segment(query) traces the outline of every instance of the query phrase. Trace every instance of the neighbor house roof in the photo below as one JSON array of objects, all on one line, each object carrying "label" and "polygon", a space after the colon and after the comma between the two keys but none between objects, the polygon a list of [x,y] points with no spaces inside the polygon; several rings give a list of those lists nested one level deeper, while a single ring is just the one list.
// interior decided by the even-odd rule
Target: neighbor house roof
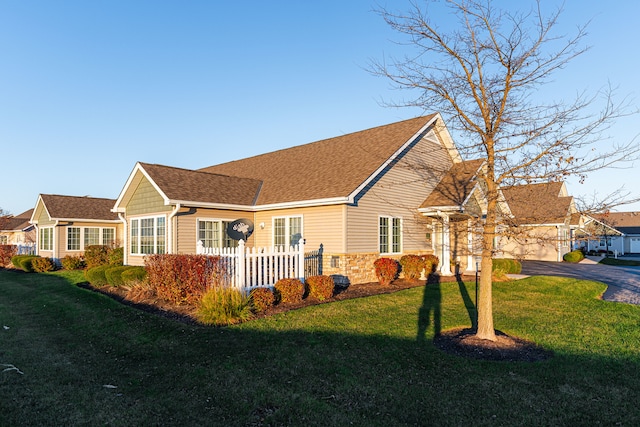
[{"label": "neighbor house roof", "polygon": [[571,210],[573,198],[569,196],[562,196],[563,192],[563,182],[551,182],[549,183],[530,184],[507,187],[501,189],[505,199],[514,217],[514,221],[519,224],[558,224],[565,223],[567,216],[571,214]]},{"label": "neighbor house roof", "polygon": [[594,214],[591,216],[599,221],[616,229],[626,234],[640,234],[640,212],[611,212],[604,214]]},{"label": "neighbor house roof", "polygon": [[454,207],[461,208],[470,196],[477,184],[477,175],[484,162],[482,159],[454,163],[420,207],[421,209],[430,208],[434,209],[448,207]]},{"label": "neighbor house roof", "polygon": [[15,216],[8,216],[4,217],[3,221],[0,221],[0,224],[2,224],[2,231],[23,231],[31,226],[29,222],[34,209],[30,209],[20,214]]},{"label": "neighbor house roof", "polygon": [[252,179],[262,181],[262,186],[255,202],[258,206],[301,201],[340,198],[345,198],[357,190],[394,156],[402,147],[421,133],[437,116],[436,114],[403,121],[328,139],[200,169],[201,172],[205,172]]},{"label": "neighbor house roof", "polygon": [[116,201],[112,199],[60,195],[41,194],[40,198],[51,220],[89,220],[112,221],[118,220],[117,214],[110,211]]}]

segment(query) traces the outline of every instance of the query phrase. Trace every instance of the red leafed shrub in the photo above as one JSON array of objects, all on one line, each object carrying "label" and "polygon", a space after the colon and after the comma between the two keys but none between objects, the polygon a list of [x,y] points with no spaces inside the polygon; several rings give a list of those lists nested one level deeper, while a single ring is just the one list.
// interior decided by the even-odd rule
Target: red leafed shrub
[{"label": "red leafed shrub", "polygon": [[17,254],[17,247],[14,245],[0,245],[0,267],[4,267],[8,266],[11,262],[11,258]]},{"label": "red leafed shrub", "polygon": [[145,267],[149,284],[154,288],[158,297],[176,304],[187,303],[193,304],[197,303],[208,288],[217,285],[216,281],[225,275],[221,270],[223,266],[219,257],[200,255],[185,255],[164,254],[160,255],[150,255],[145,258]]},{"label": "red leafed shrub", "polygon": [[304,293],[304,285],[300,280],[296,279],[281,279],[274,285],[275,291],[274,292],[279,303],[294,303],[302,301]]},{"label": "red leafed shrub", "polygon": [[398,271],[398,263],[396,260],[389,258],[378,258],[374,263],[375,272],[379,282],[381,285],[386,286],[390,285],[393,280],[397,277]]},{"label": "red leafed shrub", "polygon": [[329,276],[321,275],[317,275],[306,278],[306,283],[308,290],[309,296],[316,298],[321,301],[332,297],[334,289],[334,283],[333,279]]},{"label": "red leafed shrub", "polygon": [[402,272],[404,273],[404,278],[408,280],[417,280],[420,278],[421,274],[425,267],[425,261],[423,257],[418,255],[403,255],[399,261],[402,268]]},{"label": "red leafed shrub", "polygon": [[439,259],[437,256],[430,254],[426,255],[423,255],[422,258],[424,259],[425,263],[425,270],[427,275],[428,275],[435,271],[436,268],[439,264]]},{"label": "red leafed shrub", "polygon": [[250,294],[250,298],[251,306],[254,312],[259,313],[263,312],[274,305],[275,299],[274,293],[271,289],[267,288],[257,288],[252,290]]}]

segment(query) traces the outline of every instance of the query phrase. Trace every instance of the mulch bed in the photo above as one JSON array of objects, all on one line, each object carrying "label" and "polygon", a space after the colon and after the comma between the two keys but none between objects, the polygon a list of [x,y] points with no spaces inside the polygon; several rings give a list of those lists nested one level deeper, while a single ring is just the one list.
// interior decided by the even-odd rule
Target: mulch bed
[{"label": "mulch bed", "polygon": [[[534,343],[496,331],[496,341],[483,340],[476,337],[474,329],[466,328],[459,328],[439,333],[434,339],[434,345],[443,352],[466,358],[496,361],[507,361],[534,362],[546,360],[552,357],[553,353],[538,346]],[[307,298],[298,303],[276,305],[255,317],[261,318],[314,305],[349,299],[365,297],[374,295],[387,294],[410,288],[428,286],[427,281],[411,281],[400,279],[395,281],[389,286],[383,286],[376,282],[361,284],[352,284],[346,287],[338,287],[335,294],[332,298],[322,301],[311,298]],[[197,324],[195,317],[195,307],[188,305],[177,306],[160,300],[146,301],[135,303],[126,299],[126,290],[110,286],[94,287],[86,283],[84,287],[110,296],[125,304],[133,306],[139,309],[189,324]],[[459,280],[455,277],[446,276],[439,276],[434,279],[438,282],[450,282]],[[466,282],[475,280],[474,276],[462,276],[461,280]]]}]

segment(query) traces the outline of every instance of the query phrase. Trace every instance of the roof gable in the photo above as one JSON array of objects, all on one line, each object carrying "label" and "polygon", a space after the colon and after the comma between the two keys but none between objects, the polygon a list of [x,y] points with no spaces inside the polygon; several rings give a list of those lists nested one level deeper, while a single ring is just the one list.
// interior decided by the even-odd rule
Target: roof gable
[{"label": "roof gable", "polygon": [[204,168],[199,171],[261,180],[263,184],[256,201],[256,205],[267,205],[315,200],[340,199],[345,201],[384,168],[391,158],[396,155],[410,142],[416,139],[439,115],[431,115],[407,120],[366,130],[260,155]]},{"label": "roof gable", "polygon": [[2,231],[23,231],[31,226],[29,222],[34,209],[30,209],[22,213],[14,216],[9,215],[3,218],[0,222],[2,225]]},{"label": "roof gable", "polygon": [[40,204],[45,208],[48,215],[51,220],[75,220],[114,221],[118,220],[117,214],[110,212],[115,200],[111,199],[87,197],[41,194],[36,207]]},{"label": "roof gable", "polygon": [[592,217],[601,222],[617,230],[626,234],[640,234],[640,212],[609,212],[605,214],[593,214]]},{"label": "roof gable", "polygon": [[563,182],[550,182],[550,183],[528,184],[502,188],[502,192],[516,222],[522,224],[555,224],[564,223],[572,212],[573,197],[563,195],[567,193]]},{"label": "roof gable", "polygon": [[477,185],[477,175],[484,162],[482,159],[454,163],[420,207],[422,209],[452,207],[461,208],[468,200]]}]

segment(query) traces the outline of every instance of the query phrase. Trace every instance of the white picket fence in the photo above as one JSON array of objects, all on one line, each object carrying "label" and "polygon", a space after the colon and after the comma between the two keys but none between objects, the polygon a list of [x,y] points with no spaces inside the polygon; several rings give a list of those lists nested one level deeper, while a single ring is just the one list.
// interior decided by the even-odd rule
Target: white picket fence
[{"label": "white picket fence", "polygon": [[226,279],[229,285],[249,291],[259,287],[273,287],[278,280],[285,278],[296,278],[303,281],[305,260],[304,251],[304,240],[300,239],[300,244],[294,247],[279,247],[247,248],[242,239],[236,248],[205,248],[201,240],[197,242],[197,254],[201,254],[220,257],[226,271]]}]

